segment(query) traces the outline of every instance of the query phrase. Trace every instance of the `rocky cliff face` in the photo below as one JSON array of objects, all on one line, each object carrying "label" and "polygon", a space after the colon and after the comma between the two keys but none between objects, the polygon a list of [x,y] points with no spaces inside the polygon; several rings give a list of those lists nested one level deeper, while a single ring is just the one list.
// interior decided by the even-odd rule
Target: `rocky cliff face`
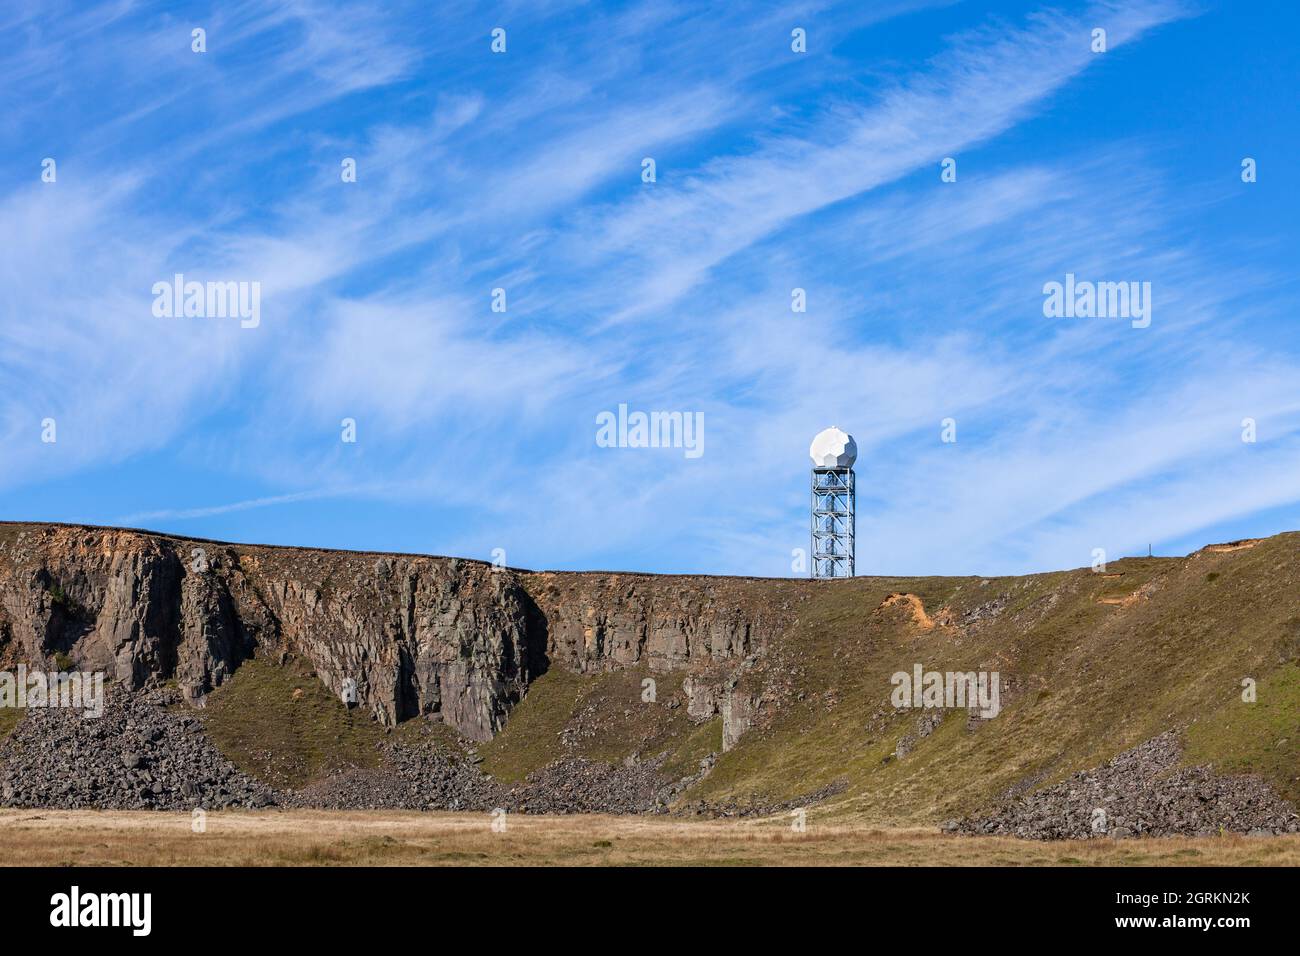
[{"label": "rocky cliff face", "polygon": [[526,573],[455,559],[231,545],[113,529],[7,524],[0,531],[0,653],[47,665],[101,671],[130,690],[174,680],[184,695],[197,705],[255,652],[301,655],[311,661],[324,684],[389,725],[416,715],[437,716],[474,741],[491,739],[533,679],[551,665],[586,673],[646,663],[655,672],[737,662],[762,654],[769,639],[788,621],[798,582],[608,574]]},{"label": "rocky cliff face", "polygon": [[345,694],[354,681],[357,704],[370,708],[387,725],[418,715],[437,715],[463,734],[475,740],[490,740],[546,662],[531,639],[532,605],[513,573],[452,559],[262,549],[242,557],[243,568],[262,584],[262,597],[284,644],[310,658],[320,679],[336,693]]},{"label": "rocky cliff face", "polygon": [[546,631],[548,655],[568,669],[584,673],[646,663],[652,671],[666,672],[697,664],[737,660],[764,653],[769,639],[788,624],[797,594],[805,582],[695,576],[655,576],[638,574],[541,572],[521,575],[522,581],[538,607]]}]

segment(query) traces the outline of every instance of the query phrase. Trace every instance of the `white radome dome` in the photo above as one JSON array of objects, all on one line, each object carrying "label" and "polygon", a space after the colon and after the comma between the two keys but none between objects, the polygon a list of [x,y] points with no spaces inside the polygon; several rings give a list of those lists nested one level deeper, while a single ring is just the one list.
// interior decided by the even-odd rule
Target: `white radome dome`
[{"label": "white radome dome", "polygon": [[846,468],[854,466],[857,456],[857,447],[854,439],[838,427],[833,426],[818,433],[813,440],[810,447],[810,455],[816,468]]}]

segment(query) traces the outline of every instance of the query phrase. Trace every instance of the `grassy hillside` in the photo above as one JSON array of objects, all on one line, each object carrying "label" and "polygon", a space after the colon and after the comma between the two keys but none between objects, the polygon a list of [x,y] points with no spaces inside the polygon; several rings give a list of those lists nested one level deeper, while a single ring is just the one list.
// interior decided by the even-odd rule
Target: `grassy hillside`
[{"label": "grassy hillside", "polygon": [[[716,767],[679,799],[719,804],[792,802],[833,784],[837,794],[812,811],[825,819],[874,824],[927,824],[977,811],[1003,795],[1059,781],[1169,729],[1184,730],[1188,762],[1208,763],[1227,773],[1258,772],[1293,801],[1300,798],[1300,537],[1290,534],[1236,547],[1209,548],[1188,557],[1124,559],[1099,574],[1088,569],[1006,578],[868,578],[812,584],[797,621],[739,676],[739,691],[763,697],[760,716],[732,750],[722,753],[722,718],[690,719],[681,682],[688,672],[652,673],[643,666],[582,676],[554,666],[535,682],[496,740],[478,747],[486,771],[509,785],[566,755],[619,763],[657,759],[674,780],[698,774],[701,759],[716,753]],[[213,695],[206,719],[218,743],[240,766],[273,783],[296,786],[341,766],[372,766],[384,730],[359,711],[348,711],[303,669],[253,661]],[[964,709],[922,726],[918,710],[897,711],[890,703],[891,675],[919,664],[934,671],[998,671],[1002,685],[1002,712],[993,720],[970,721]],[[691,675],[716,680],[734,668],[734,661]],[[1256,680],[1257,702],[1242,702],[1242,678]],[[646,679],[655,680],[655,700],[642,699]],[[905,736],[911,746],[899,757],[895,752]]]},{"label": "grassy hillside", "polygon": [[21,718],[24,712],[18,708],[0,707],[0,741],[2,741],[11,734]]},{"label": "grassy hillside", "polygon": [[1300,806],[1300,666],[1293,661],[1266,675],[1258,682],[1256,703],[1243,703],[1240,693],[1227,695],[1227,701],[1211,714],[1192,723],[1187,732],[1188,760],[1197,763],[1210,763],[1228,772],[1256,772],[1269,779],[1284,796]]},{"label": "grassy hillside", "polygon": [[216,745],[242,770],[274,786],[300,787],[336,769],[377,766],[379,759],[378,746],[384,736],[384,728],[362,711],[349,708],[326,690],[309,668],[295,661],[285,665],[259,658],[244,662],[229,681],[209,695],[203,719]]},{"label": "grassy hillside", "polygon": [[[787,802],[839,781],[845,789],[817,811],[828,816],[897,824],[928,823],[978,810],[1006,792],[1059,781],[1171,728],[1187,730],[1188,762],[1209,763],[1226,773],[1257,772],[1294,800],[1300,795],[1300,536],[1290,534],[1231,549],[1207,549],[1186,558],[1127,559],[1112,563],[1102,575],[1087,569],[1014,578],[864,578],[821,585],[795,625],[743,679],[741,687],[777,687],[781,705],[718,759],[715,769],[681,799],[723,802]],[[671,766],[686,773],[708,751],[720,751],[718,719],[693,730],[681,707],[674,712],[638,703],[636,673],[590,676],[551,673],[539,682],[501,735],[486,750],[489,768],[514,777],[559,755],[562,729],[597,724],[603,732],[579,742],[580,752],[614,762],[627,754],[669,750]],[[926,737],[916,734],[920,711],[897,711],[890,705],[891,675],[919,664],[937,671],[998,670],[1002,680],[1002,713],[994,720],[969,722],[965,712],[949,713]],[[1258,702],[1241,702],[1241,678],[1258,680]],[[881,603],[898,592],[917,596],[925,613],[917,615],[915,602]],[[899,739],[915,736],[910,753],[894,758]],[[681,675],[659,675],[662,687],[679,687]]]},{"label": "grassy hillside", "polygon": [[[736,795],[749,791],[790,797],[843,774],[851,786],[831,811],[892,822],[932,821],[978,808],[1015,785],[1055,782],[1170,728],[1194,727],[1189,758],[1230,772],[1257,771],[1282,790],[1295,794],[1297,720],[1293,661],[1296,657],[1298,537],[1287,535],[1236,551],[1199,553],[1187,559],[1144,559],[1116,562],[1105,577],[1086,570],[1013,579],[893,582],[860,581],[828,595],[791,636],[787,654],[805,673],[801,680],[810,688],[837,688],[834,706],[817,706],[815,699],[780,713],[769,729],[745,739],[698,788],[706,796]],[[997,669],[1010,684],[1000,717],[968,727],[964,714],[952,714],[903,759],[888,759],[898,739],[915,725],[914,713],[878,712],[889,694],[888,674],[918,662],[934,670]],[[991,597],[1006,604],[995,616],[967,631],[937,627],[925,631],[906,619],[873,612],[885,590],[910,590],[923,598],[928,609],[946,604],[960,615]],[[1259,703],[1240,703],[1240,680],[1251,675],[1259,680]],[[1198,724],[1222,729],[1203,733]]]},{"label": "grassy hillside", "polygon": [[[511,715],[506,731],[478,749],[484,758],[483,768],[504,783],[519,783],[530,773],[566,755],[618,764],[630,756],[649,760],[667,752],[661,771],[676,780],[697,772],[702,758],[721,749],[721,720],[716,718],[697,725],[688,718],[683,700],[671,708],[668,703],[675,691],[680,699],[681,675],[652,674],[645,666],[593,675],[578,675],[554,667],[532,684],[527,695]],[[655,680],[656,702],[643,701],[646,679]]]}]

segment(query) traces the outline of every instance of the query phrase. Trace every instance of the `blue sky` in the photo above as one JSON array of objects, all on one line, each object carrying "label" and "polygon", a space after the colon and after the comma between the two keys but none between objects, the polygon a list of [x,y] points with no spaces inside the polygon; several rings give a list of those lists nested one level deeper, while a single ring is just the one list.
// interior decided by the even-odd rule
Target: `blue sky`
[{"label": "blue sky", "polygon": [[[1296,339],[1300,48],[1295,4],[1213,2],[744,4],[489,4],[254,2],[163,4],[6,4],[0,25],[0,518],[139,526],[219,539],[491,557],[500,548],[511,566],[786,575],[808,536],[808,441],[835,423],[859,441],[858,573],[1009,573],[1089,565],[1093,554],[1182,553],[1209,541],[1274,533],[1300,526],[1300,349]],[[259,281],[262,321],[154,317],[152,286],[178,272],[198,281]],[[1152,283],[1151,327],[1116,318],[1045,318],[1043,285],[1065,278]],[[705,450],[598,447],[596,415],[619,407],[704,414]],[[791,289],[806,289],[807,312],[791,311]],[[956,419],[957,442],[941,442],[942,419]],[[340,162],[356,159],[357,182],[342,182]],[[1242,182],[1243,158],[1257,161],[1258,181]],[[506,53],[490,50],[495,27],[506,29]],[[206,53],[192,52],[192,29],[206,30]],[[807,53],[791,50],[793,29],[806,30]],[[957,181],[940,181],[946,157],[957,160]],[[1242,419],[1256,420],[1257,441],[1242,442]],[[1091,50],[1094,28],[1106,29],[1106,52]],[[494,288],[506,289],[506,312],[491,310]],[[340,440],[345,418],[356,420],[356,442]],[[655,159],[656,182],[642,182],[644,158]],[[43,159],[55,159],[56,181],[42,182]]]}]

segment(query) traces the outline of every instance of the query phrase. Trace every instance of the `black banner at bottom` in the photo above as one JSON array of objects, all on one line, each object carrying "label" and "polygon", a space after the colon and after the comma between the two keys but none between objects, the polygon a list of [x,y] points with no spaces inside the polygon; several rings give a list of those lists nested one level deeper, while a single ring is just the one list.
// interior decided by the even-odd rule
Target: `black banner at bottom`
[{"label": "black banner at bottom", "polygon": [[341,868],[0,869],[9,943],[43,938],[115,942],[130,946],[238,938],[243,931],[256,931],[258,940],[332,944],[375,943],[379,934],[417,932],[417,925],[446,920],[482,931],[516,932],[571,941],[576,926],[587,934],[609,929],[615,939],[690,922],[692,943],[714,937],[732,944],[750,939],[771,944],[772,921],[789,922],[813,939],[832,933],[892,932],[906,926],[925,935],[966,927],[977,934],[966,940],[1049,931],[1057,942],[1097,938],[1188,941],[1195,936],[1214,946],[1267,938],[1295,926],[1295,869],[1011,869],[989,868],[827,869],[541,869],[488,867],[456,869]]}]

